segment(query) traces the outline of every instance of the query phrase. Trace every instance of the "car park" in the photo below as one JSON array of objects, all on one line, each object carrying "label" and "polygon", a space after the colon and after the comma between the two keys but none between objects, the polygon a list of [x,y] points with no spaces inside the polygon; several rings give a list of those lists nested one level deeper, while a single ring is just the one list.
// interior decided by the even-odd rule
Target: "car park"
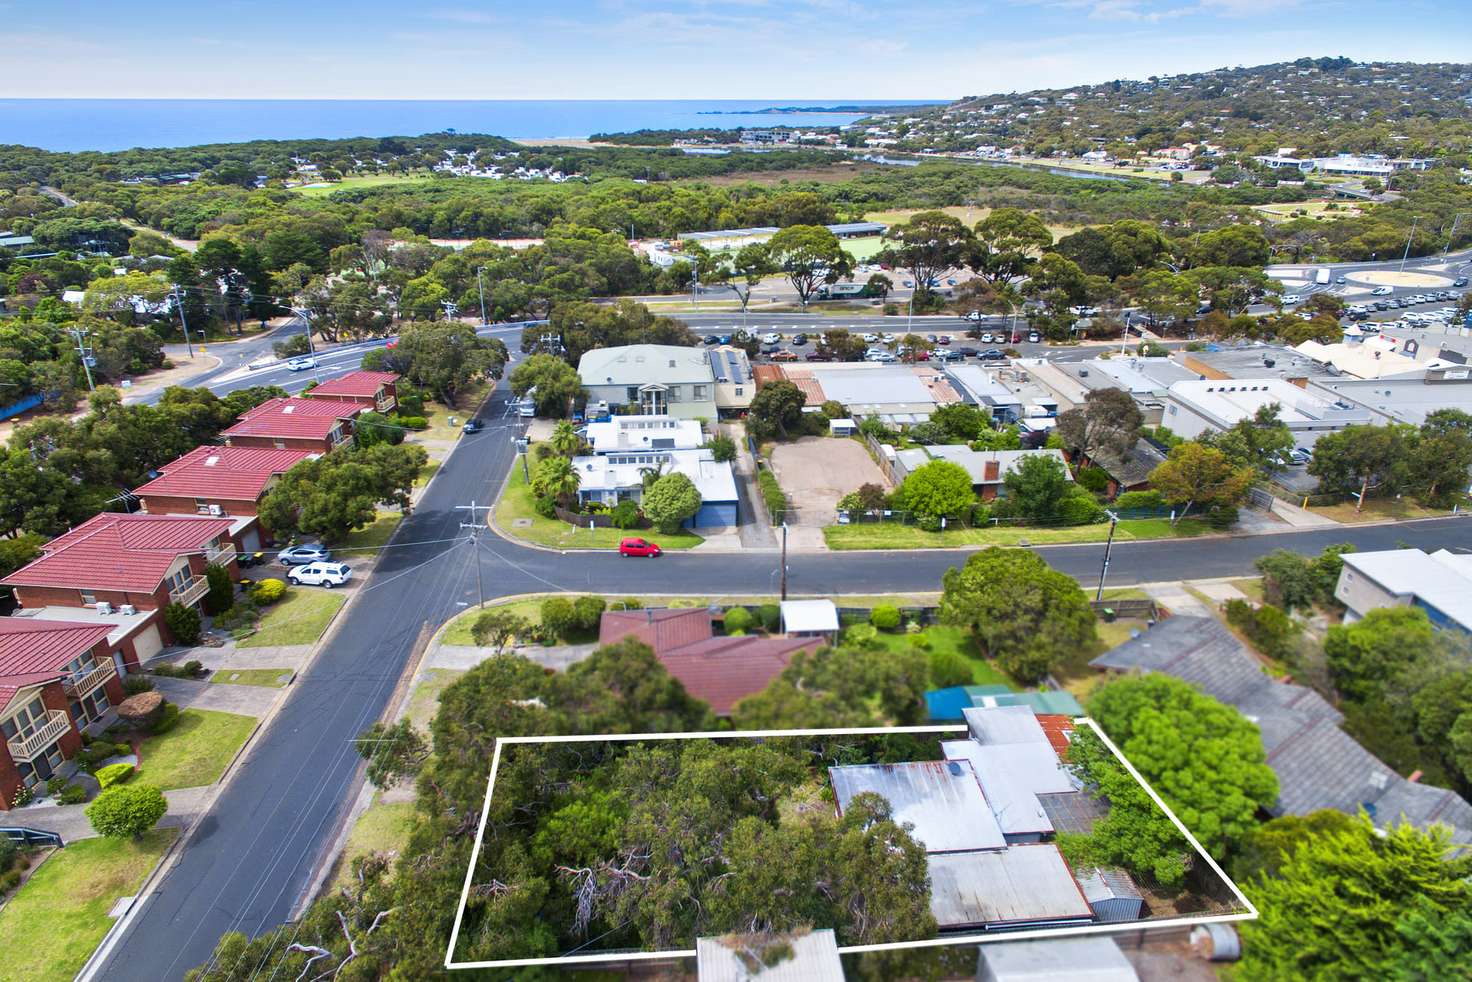
[{"label": "car park", "polygon": [[1305,449],[1300,447],[1294,447],[1289,452],[1289,457],[1294,465],[1306,465],[1311,459],[1311,453]]},{"label": "car park", "polygon": [[286,548],[277,553],[277,561],[288,566],[328,561],[331,557],[331,553],[326,547],[315,543],[309,543]]},{"label": "car park", "polygon": [[621,557],[641,557],[654,558],[660,556],[662,551],[657,543],[638,537],[625,537],[620,542],[618,550]]},{"label": "car park", "polygon": [[465,434],[472,434],[481,432],[484,427],[483,423],[480,419],[472,418],[465,422],[462,428]]},{"label": "car park", "polygon": [[317,367],[317,363],[314,357],[296,357],[287,361],[286,366],[289,370],[294,372],[313,369]]},{"label": "car park", "polygon": [[780,344],[774,344],[763,345],[760,352],[768,355],[772,355],[782,350]]},{"label": "car park", "polygon": [[314,562],[292,567],[287,574],[287,579],[292,583],[298,585],[318,585],[329,589],[347,583],[351,576],[351,569],[346,564],[327,562]]}]

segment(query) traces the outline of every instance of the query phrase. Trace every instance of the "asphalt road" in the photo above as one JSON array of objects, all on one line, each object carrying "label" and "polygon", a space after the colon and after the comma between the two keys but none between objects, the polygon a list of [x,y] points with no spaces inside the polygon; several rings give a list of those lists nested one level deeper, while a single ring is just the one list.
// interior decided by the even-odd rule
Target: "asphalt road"
[{"label": "asphalt road", "polygon": [[[511,441],[521,424],[504,418],[506,391],[503,384],[481,412],[488,429],[461,440],[363,588],[370,595],[351,607],[314,663],[293,684],[283,708],[255,743],[216,805],[192,835],[176,864],[131,918],[97,977],[112,980],[171,980],[207,959],[218,937],[229,930],[254,935],[285,922],[340,826],[361,782],[361,765],[351,740],[384,711],[423,630],[432,629],[476,599],[475,560],[480,560],[486,598],[553,590],[617,593],[773,593],[780,559],[775,551],[712,555],[670,554],[653,561],[625,560],[610,552],[563,554],[523,547],[489,534],[473,545],[460,528],[459,505],[491,501],[514,457]],[[1251,573],[1252,560],[1276,547],[1314,553],[1332,542],[1351,541],[1362,549],[1391,548],[1403,542],[1422,547],[1472,547],[1472,521],[1446,519],[1398,525],[1235,538],[1115,544],[1110,585]],[[949,550],[906,553],[794,554],[789,562],[790,591],[799,595],[935,590],[944,571],[965,557]],[[1102,545],[1037,548],[1053,566],[1092,585],[1100,568]]]}]

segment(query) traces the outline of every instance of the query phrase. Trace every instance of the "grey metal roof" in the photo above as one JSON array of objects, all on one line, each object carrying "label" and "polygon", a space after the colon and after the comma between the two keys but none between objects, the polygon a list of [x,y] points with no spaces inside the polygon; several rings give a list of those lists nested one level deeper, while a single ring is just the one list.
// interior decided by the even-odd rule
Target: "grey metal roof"
[{"label": "grey metal roof", "polygon": [[753,375],[749,360],[745,352],[739,349],[724,346],[711,349],[709,355],[713,372],[717,382],[736,384],[751,382]]},{"label": "grey metal roof", "polygon": [[995,707],[974,707],[963,709],[963,715],[972,738],[983,745],[1025,744],[1048,743],[1047,738],[1032,709],[1026,706],[999,706]]},{"label": "grey metal roof", "polygon": [[1005,839],[969,761],[923,761],[905,763],[839,766],[828,769],[841,812],[861,792],[875,792],[890,802],[894,821],[913,825],[911,836],[930,853],[1004,848]]},{"label": "grey metal roof", "polygon": [[1086,899],[1092,904],[1111,899],[1120,898],[1139,900],[1143,898],[1133,880],[1125,871],[1115,868],[1102,867],[1078,874],[1076,878]]},{"label": "grey metal roof", "polygon": [[1071,778],[1058,762],[1056,755],[1047,743],[984,746],[970,739],[941,742],[942,751],[949,760],[968,760],[977,775],[985,797],[1005,835],[1053,831],[1053,827],[1037,798],[1038,792],[1060,793],[1075,790]]},{"label": "grey metal roof", "polygon": [[1060,794],[1039,794],[1037,798],[1055,831],[1088,834],[1092,832],[1096,823],[1108,815],[1108,804],[1086,793],[1071,792]]},{"label": "grey metal roof", "polygon": [[[844,975],[834,933],[830,928],[808,932],[748,940],[738,935],[697,939],[697,975],[700,982],[843,982]],[[786,942],[792,949],[792,955],[768,967],[760,962],[760,948],[778,942]],[[748,967],[754,961],[756,965],[755,971]]]},{"label": "grey metal roof", "polygon": [[683,346],[642,344],[589,350],[579,360],[578,371],[583,384],[587,386],[618,385],[638,385],[652,383],[713,383],[714,375],[705,349]]},{"label": "grey metal roof", "polygon": [[987,944],[979,946],[978,977],[994,982],[1125,982],[1138,982],[1139,977],[1132,965],[1112,938],[1096,935]]},{"label": "grey metal roof", "polygon": [[974,851],[927,856],[931,883],[931,910],[941,928],[975,927],[1092,920],[1093,913],[1056,846],[1049,844],[1015,845],[1000,851]]},{"label": "grey metal roof", "polygon": [[1319,694],[1303,686],[1273,681],[1230,631],[1213,617],[1173,617],[1091,661],[1094,667],[1163,672],[1190,682],[1206,693],[1233,706],[1260,727],[1268,763],[1278,776],[1281,791],[1276,812],[1301,815],[1329,807],[1353,814],[1364,807],[1382,827],[1404,818],[1416,825],[1448,824],[1457,843],[1472,843],[1472,806],[1453,791],[1411,782],[1397,774],[1338,727],[1343,716]]}]

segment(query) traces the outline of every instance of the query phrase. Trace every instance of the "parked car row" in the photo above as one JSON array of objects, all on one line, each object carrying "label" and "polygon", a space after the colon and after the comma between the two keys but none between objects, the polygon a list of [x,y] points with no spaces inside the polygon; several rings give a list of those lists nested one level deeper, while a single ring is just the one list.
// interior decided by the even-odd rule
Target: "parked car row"
[{"label": "parked car row", "polygon": [[331,561],[332,554],[325,546],[315,543],[309,543],[289,547],[278,552],[276,556],[277,561],[288,568],[286,579],[294,585],[318,585],[329,589],[347,583],[351,576],[351,569],[346,564]]}]

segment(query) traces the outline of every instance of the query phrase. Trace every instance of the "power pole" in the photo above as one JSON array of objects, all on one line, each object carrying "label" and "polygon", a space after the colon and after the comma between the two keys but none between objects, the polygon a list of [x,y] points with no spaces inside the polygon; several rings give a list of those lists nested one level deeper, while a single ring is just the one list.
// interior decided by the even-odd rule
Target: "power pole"
[{"label": "power pole", "polygon": [[95,387],[92,375],[90,371],[90,365],[92,357],[84,345],[83,338],[91,332],[84,329],[74,328],[69,330],[76,342],[79,356],[84,368],[89,391],[94,391]]},{"label": "power pole", "polygon": [[183,333],[190,359],[192,360],[193,356],[192,345],[190,342],[186,316],[182,299],[177,285],[175,285],[172,296],[179,311]]},{"label": "power pole", "polygon": [[787,551],[788,527],[784,517],[782,526],[781,566],[780,573],[780,599],[785,602],[787,598],[788,582]]},{"label": "power pole", "polygon": [[1410,248],[1411,248],[1414,235],[1420,216],[1416,216],[1413,220],[1412,228],[1408,236],[1407,243],[1403,255],[1399,270],[1403,271],[1408,258]]},{"label": "power pole", "polygon": [[456,506],[456,510],[466,510],[470,512],[470,522],[460,522],[460,528],[470,530],[470,538],[475,556],[475,565],[479,605],[484,607],[484,597],[482,581],[480,557],[478,547],[478,536],[480,531],[488,529],[487,524],[476,522],[476,511],[489,511],[490,506],[479,506],[473,501],[467,506]]},{"label": "power pole", "polygon": [[478,267],[476,271],[477,280],[482,318],[481,326],[483,328],[488,326],[486,311],[485,297],[482,276],[484,267]]},{"label": "power pole", "polygon": [[1116,527],[1119,520],[1118,514],[1112,511],[1106,511],[1110,519],[1110,525],[1096,596],[1096,602],[1101,602],[1104,585],[1110,563],[1111,550]]}]

